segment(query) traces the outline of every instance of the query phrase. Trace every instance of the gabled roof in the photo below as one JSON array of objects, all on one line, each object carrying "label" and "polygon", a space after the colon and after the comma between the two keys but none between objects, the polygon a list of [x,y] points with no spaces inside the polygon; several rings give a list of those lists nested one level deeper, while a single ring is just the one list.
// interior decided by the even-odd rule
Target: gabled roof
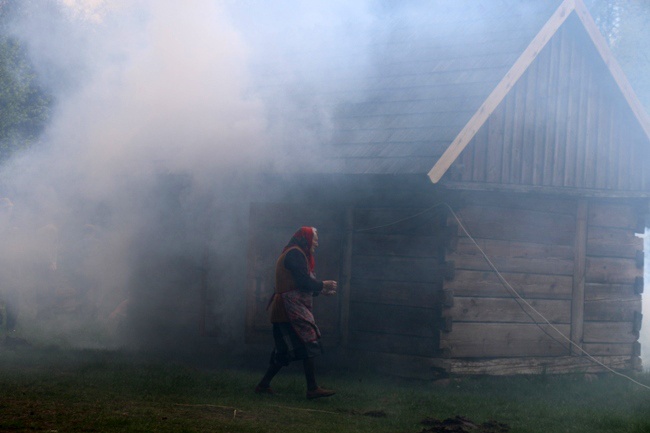
[{"label": "gabled roof", "polygon": [[632,89],[627,79],[597,27],[582,0],[564,0],[555,12],[520,56],[511,68],[461,131],[429,172],[428,175],[433,183],[437,183],[464,149],[491,114],[526,70],[572,12],[576,13],[626,100],[647,136],[650,137],[650,119]]},{"label": "gabled roof", "polygon": [[412,1],[390,2],[384,17],[380,17],[372,44],[368,71],[346,100],[351,101],[341,105],[333,117],[334,135],[323,153],[326,164],[321,168],[326,172],[390,174],[426,174],[494,89],[559,5],[562,0],[492,0]]},{"label": "gabled roof", "polygon": [[[392,174],[428,174],[434,183],[440,180],[547,44],[563,25],[569,16],[575,13],[645,134],[650,137],[650,121],[581,0],[490,0],[458,0],[453,2],[404,2],[389,12],[395,16],[395,24],[384,32],[384,39],[376,42],[374,49],[374,70],[349,99],[355,100],[340,106],[333,119],[335,132],[324,153],[325,172]],[[415,3],[421,8],[408,10]]]}]

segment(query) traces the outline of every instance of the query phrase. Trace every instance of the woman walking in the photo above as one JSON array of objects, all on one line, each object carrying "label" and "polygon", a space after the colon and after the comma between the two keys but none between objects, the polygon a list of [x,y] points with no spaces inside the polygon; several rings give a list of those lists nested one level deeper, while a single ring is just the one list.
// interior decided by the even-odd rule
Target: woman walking
[{"label": "woman walking", "polygon": [[270,383],[281,368],[296,360],[302,360],[307,384],[306,398],[311,399],[332,396],[335,392],[318,386],[315,376],[314,358],[322,353],[320,338],[321,334],[315,322],[312,311],[313,297],[320,294],[331,296],[336,294],[337,282],[332,280],[320,281],[315,278],[314,271],[315,265],[314,252],[318,244],[318,233],[314,227],[301,227],[293,236],[276,262],[275,281],[275,292],[270,305],[270,319],[273,325],[273,333],[275,344],[267,371],[256,387],[254,392],[273,394]]}]

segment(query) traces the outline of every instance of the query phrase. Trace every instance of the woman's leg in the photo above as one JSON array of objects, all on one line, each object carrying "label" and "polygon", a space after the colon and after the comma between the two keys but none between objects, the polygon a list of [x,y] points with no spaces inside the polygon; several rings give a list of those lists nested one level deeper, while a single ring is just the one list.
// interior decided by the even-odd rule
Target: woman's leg
[{"label": "woman's leg", "polygon": [[303,361],[305,371],[305,375],[307,383],[307,393],[306,395],[308,399],[312,399],[324,397],[328,397],[335,394],[335,391],[327,389],[322,388],[318,386],[315,377],[315,373],[314,358],[310,357]]},{"label": "woman's leg", "polygon": [[276,351],[274,350],[271,355],[269,362],[269,365],[266,372],[261,380],[256,387],[256,392],[267,392],[270,388],[270,384],[275,375],[279,372],[283,365],[276,361]]},{"label": "woman's leg", "polygon": [[272,363],[269,366],[267,370],[257,387],[262,389],[266,389],[270,388],[270,384],[272,380],[282,367],[281,365],[277,365]]},{"label": "woman's leg", "polygon": [[304,371],[307,384],[307,389],[311,391],[317,389],[318,387],[315,377],[315,366],[313,357],[309,357],[303,360]]}]

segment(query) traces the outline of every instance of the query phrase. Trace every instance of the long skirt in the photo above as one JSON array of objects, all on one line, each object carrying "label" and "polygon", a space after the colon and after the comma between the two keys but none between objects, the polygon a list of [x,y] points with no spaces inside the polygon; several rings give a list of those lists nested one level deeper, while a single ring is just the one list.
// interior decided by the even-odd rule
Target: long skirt
[{"label": "long skirt", "polygon": [[322,347],[319,340],[309,342],[305,343],[300,339],[290,323],[285,322],[281,323],[273,323],[273,333],[275,345],[274,349],[271,355],[271,364],[286,366],[291,362],[297,360],[302,360],[322,354]]}]

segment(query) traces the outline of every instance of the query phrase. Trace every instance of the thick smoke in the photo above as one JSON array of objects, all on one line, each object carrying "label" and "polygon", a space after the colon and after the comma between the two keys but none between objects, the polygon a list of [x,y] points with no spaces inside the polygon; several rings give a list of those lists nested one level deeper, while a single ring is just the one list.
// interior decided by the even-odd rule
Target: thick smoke
[{"label": "thick smoke", "polygon": [[[248,95],[247,49],[219,3],[204,1],[105,2],[100,9],[84,9],[70,1],[48,10],[28,6],[14,27],[17,36],[25,43],[44,82],[54,93],[57,101],[48,130],[39,145],[9,161],[2,169],[5,228],[3,253],[3,295],[8,298],[17,329],[25,336],[79,345],[95,345],[110,341],[110,331],[157,343],[174,337],[172,329],[198,334],[200,292],[207,254],[218,240],[210,231],[219,205],[233,199],[239,192],[223,187],[224,180],[249,173],[264,160],[265,115],[260,101]],[[232,231],[223,221],[221,231]]]},{"label": "thick smoke", "polygon": [[[311,7],[278,2],[273,5],[200,0],[186,1],[63,1],[46,3],[27,2],[11,29],[26,46],[44,86],[54,93],[56,102],[50,123],[40,143],[4,164],[1,172],[3,236],[1,286],[15,334],[32,341],[57,342],[81,347],[127,344],[139,347],[175,347],[194,344],[201,333],[215,335],[225,341],[243,341],[247,230],[247,200],[255,173],[265,169],[290,167],[288,155],[308,163],[316,145],[327,133],[331,100],[307,98],[322,76],[334,70],[338,77],[351,73],[352,65],[331,67],[332,57],[357,28],[363,7],[344,7],[353,14],[340,14],[339,5]],[[332,29],[347,28],[347,35]]]}]

